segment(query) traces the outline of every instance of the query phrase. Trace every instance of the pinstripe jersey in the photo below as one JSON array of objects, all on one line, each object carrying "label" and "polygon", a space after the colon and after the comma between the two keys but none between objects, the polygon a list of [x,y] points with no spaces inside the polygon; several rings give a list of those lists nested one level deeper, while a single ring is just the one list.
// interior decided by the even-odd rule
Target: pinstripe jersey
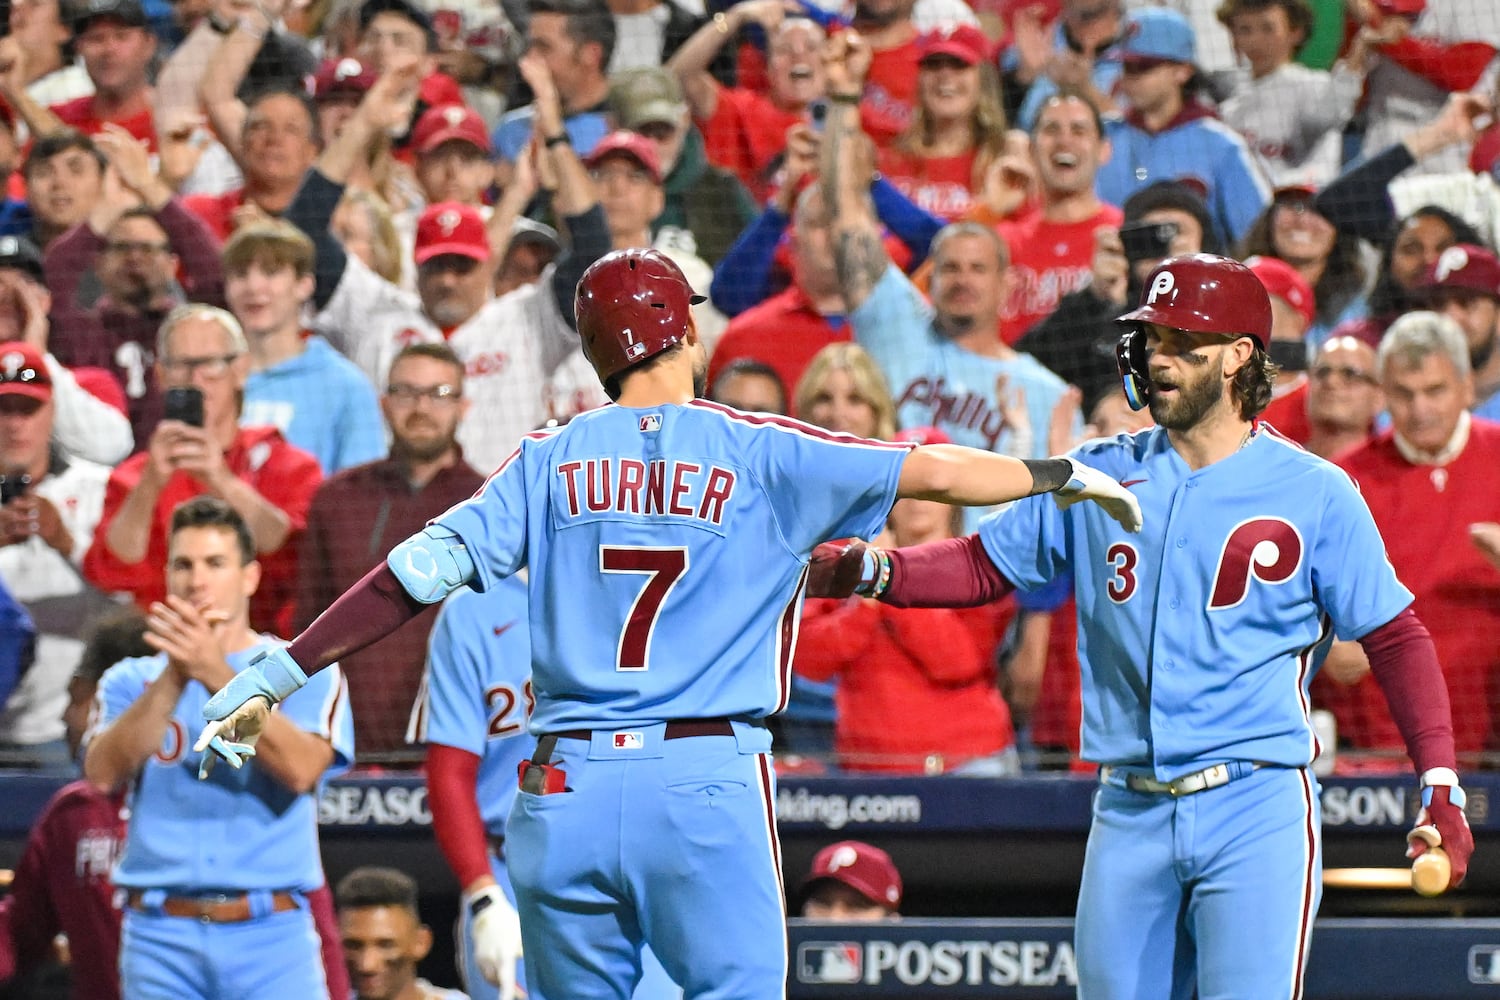
[{"label": "pinstripe jersey", "polygon": [[1312,761],[1317,748],[1309,718],[1308,686],[1334,638],[1354,640],[1391,620],[1412,602],[1412,595],[1396,578],[1371,514],[1346,473],[1261,426],[1244,448],[1196,472],[1187,467],[1161,428],[1085,443],[1075,452],[1081,460],[1116,478],[1135,492],[1146,516],[1140,534],[1128,535],[1096,505],[1078,504],[1063,512],[1048,496],[1029,498],[982,522],[979,534],[991,559],[1006,577],[1023,590],[1035,590],[1070,566],[1075,578],[1083,685],[1083,759],[1139,767],[1166,781],[1215,763],[1245,759],[1301,768]]},{"label": "pinstripe jersey", "polygon": [[[186,890],[313,890],[324,883],[317,833],[317,793],[297,794],[276,780],[253,758],[239,770],[220,764],[205,781],[198,778],[199,755],[190,752],[209,693],[201,683],[189,681],[176,704],[159,747],[142,768],[127,800],[131,813],[126,845],[113,877],[116,886]],[[344,677],[336,664],[317,673],[276,708],[297,727],[329,740],[336,753],[326,777],[348,768],[354,757],[353,727]],[[113,723],[167,667],[166,655],[125,659],[104,672],[96,697],[99,725]],[[262,646],[226,655],[229,666],[238,673]],[[261,636],[268,643],[281,643],[275,637]]]},{"label": "pinstripe jersey", "polygon": [[476,563],[474,589],[485,590],[525,566],[528,573],[536,733],[575,728],[609,729],[681,718],[761,717],[784,708],[809,552],[824,539],[877,534],[889,512],[908,446],[835,435],[787,418],[752,415],[704,401],[644,408],[609,406],[581,415],[559,431],[530,433],[475,497],[434,520],[462,537]]}]

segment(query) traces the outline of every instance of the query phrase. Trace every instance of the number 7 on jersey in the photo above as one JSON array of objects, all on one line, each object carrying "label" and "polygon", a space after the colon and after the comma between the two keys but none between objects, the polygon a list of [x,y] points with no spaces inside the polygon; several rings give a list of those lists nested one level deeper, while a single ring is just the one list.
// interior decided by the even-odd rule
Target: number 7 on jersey
[{"label": "number 7 on jersey", "polygon": [[600,545],[600,572],[614,574],[629,573],[646,575],[645,583],[632,604],[622,629],[617,648],[617,671],[648,670],[649,649],[656,621],[671,590],[687,570],[689,563],[688,550],[684,547],[645,547]]}]

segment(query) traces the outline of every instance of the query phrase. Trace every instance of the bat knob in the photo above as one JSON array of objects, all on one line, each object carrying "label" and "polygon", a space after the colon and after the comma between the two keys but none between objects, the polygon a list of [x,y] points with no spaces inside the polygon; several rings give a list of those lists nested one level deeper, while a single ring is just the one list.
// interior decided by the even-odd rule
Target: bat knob
[{"label": "bat knob", "polygon": [[1436,897],[1447,889],[1451,876],[1451,866],[1446,852],[1438,847],[1430,847],[1412,863],[1412,888],[1420,895],[1427,897]]}]

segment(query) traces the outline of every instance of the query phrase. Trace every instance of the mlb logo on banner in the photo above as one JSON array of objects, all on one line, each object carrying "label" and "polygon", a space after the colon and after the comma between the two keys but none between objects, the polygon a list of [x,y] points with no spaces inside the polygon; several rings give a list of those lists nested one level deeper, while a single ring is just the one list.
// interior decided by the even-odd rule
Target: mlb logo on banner
[{"label": "mlb logo on banner", "polygon": [[639,419],[639,429],[642,433],[659,431],[661,424],[661,414],[653,413],[642,415]]},{"label": "mlb logo on banner", "polygon": [[644,744],[643,733],[638,731],[612,733],[612,745],[615,750],[635,750],[642,749]]},{"label": "mlb logo on banner", "polygon": [[797,976],[799,982],[810,984],[852,984],[861,982],[863,950],[858,942],[806,942],[798,947]]}]

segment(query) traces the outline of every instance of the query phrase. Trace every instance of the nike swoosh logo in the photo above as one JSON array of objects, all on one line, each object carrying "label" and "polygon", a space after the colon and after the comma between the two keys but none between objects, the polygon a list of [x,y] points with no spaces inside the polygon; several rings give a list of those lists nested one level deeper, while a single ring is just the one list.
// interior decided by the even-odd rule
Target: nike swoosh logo
[{"label": "nike swoosh logo", "polygon": [[1120,481],[1120,486],[1127,488],[1133,485],[1149,481],[1146,479],[1132,479],[1130,480],[1124,480]]},{"label": "nike swoosh logo", "polygon": [[493,633],[495,637],[499,637],[513,627],[515,623],[511,622],[501,626],[493,627]]}]

